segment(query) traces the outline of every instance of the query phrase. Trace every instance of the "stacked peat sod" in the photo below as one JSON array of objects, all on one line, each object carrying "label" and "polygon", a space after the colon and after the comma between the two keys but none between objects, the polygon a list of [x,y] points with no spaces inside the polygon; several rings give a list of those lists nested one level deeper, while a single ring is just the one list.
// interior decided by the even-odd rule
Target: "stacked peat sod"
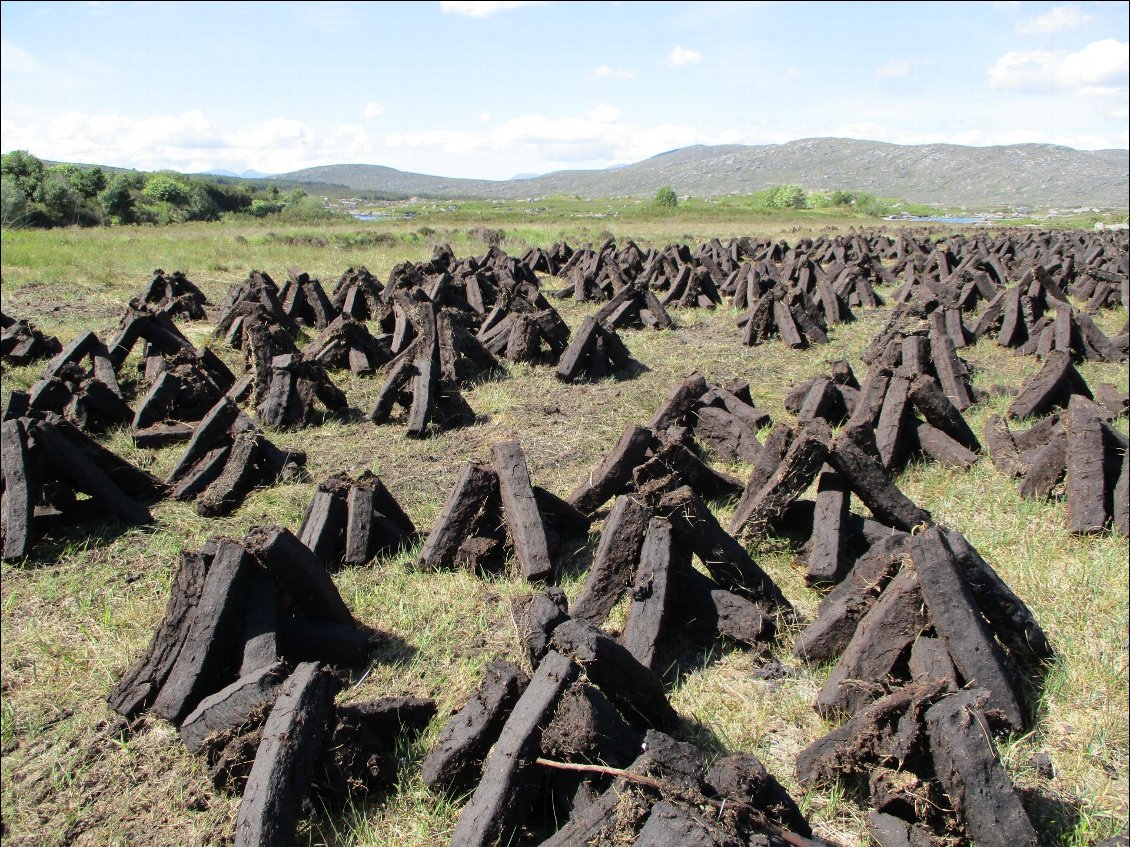
[{"label": "stacked peat sod", "polygon": [[387,308],[380,297],[384,286],[364,265],[357,268],[350,267],[340,277],[330,297],[330,303],[335,313],[358,321],[379,320],[386,314]]},{"label": "stacked peat sod", "polygon": [[824,601],[815,620],[798,638],[793,650],[796,657],[819,664],[839,659],[814,705],[824,715],[846,714],[850,721],[803,750],[796,763],[801,784],[820,786],[843,780],[876,809],[869,819],[872,835],[882,845],[937,843],[933,836],[971,839],[980,845],[1037,845],[1036,835],[1014,788],[992,746],[991,729],[1003,727],[1018,733],[1030,726],[1038,685],[1054,652],[1032,614],[960,533],[935,526],[917,534],[895,533],[867,553]]},{"label": "stacked peat sod", "polygon": [[611,498],[621,495],[634,495],[646,483],[673,475],[680,485],[688,486],[707,501],[727,500],[738,496],[742,489],[741,481],[713,469],[698,456],[693,447],[694,436],[724,457],[750,457],[760,452],[755,430],[769,423],[768,416],[753,404],[747,383],[735,382],[724,388],[710,385],[701,374],[692,373],[671,391],[647,426],[629,425],[614,448],[569,497],[569,503],[585,514],[592,515]]},{"label": "stacked peat sod", "polygon": [[565,242],[556,242],[547,250],[535,247],[527,250],[520,260],[522,264],[532,272],[541,272],[553,276],[559,276],[561,270],[570,260],[574,252],[572,248]]},{"label": "stacked peat sod", "polygon": [[[606,519],[591,567],[571,614],[599,627],[627,591],[633,599],[622,643],[648,668],[655,665],[657,647],[668,632],[688,630],[711,638],[720,633],[739,643],[750,644],[771,640],[781,620],[791,618],[792,608],[774,583],[719,524],[704,501],[734,497],[741,483],[708,467],[686,445],[693,420],[716,408],[729,416],[722,403],[727,399],[753,417],[757,412],[728,391],[711,387],[696,373],[674,389],[647,428],[630,426],[606,460],[574,491],[569,503],[590,515],[612,496],[618,496]],[[710,575],[698,571],[691,562],[696,555]]]},{"label": "stacked peat sod", "polygon": [[1042,265],[1036,265],[1028,270],[1018,284],[999,293],[986,306],[973,331],[978,338],[994,337],[999,345],[1016,349],[1019,354],[1034,354],[1043,357],[1054,351],[1069,352],[1075,361],[1089,360],[1115,362],[1126,358],[1126,334],[1112,340],[1095,324],[1090,315],[1071,305],[1064,290]]},{"label": "stacked peat sod", "polygon": [[123,398],[110,352],[102,341],[92,331],[86,331],[62,348],[50,362],[39,380],[31,386],[26,399],[13,397],[11,402],[26,403],[26,408],[34,412],[59,414],[82,430],[95,433],[104,432],[114,427],[129,425],[133,417],[133,412]]},{"label": "stacked peat sod", "polygon": [[180,271],[174,271],[171,275],[160,269],[155,269],[150,281],[142,292],[130,305],[136,309],[162,313],[171,316],[183,316],[189,320],[204,320],[206,316],[205,307],[209,305],[205,294]]},{"label": "stacked peat sod", "polygon": [[367,470],[355,480],[345,473],[334,474],[319,485],[305,513],[298,535],[303,544],[309,548],[327,570],[334,571],[344,565],[363,565],[379,555],[411,545],[419,538],[415,525],[401,506],[376,475]]},{"label": "stacked peat sod", "polygon": [[501,370],[498,360],[477,340],[468,327],[467,313],[441,305],[447,298],[444,287],[438,284],[431,289],[433,297],[417,286],[408,293],[398,289],[394,292],[396,324],[391,343],[394,358],[386,365],[384,381],[369,417],[377,424],[388,421],[397,403],[407,409],[407,436],[414,438],[426,438],[430,424],[441,430],[472,424],[476,416],[460,392],[460,385]]},{"label": "stacked peat sod", "polygon": [[586,844],[697,845],[708,847],[785,843],[801,847],[822,843],[810,840],[811,831],[794,801],[754,755],[736,753],[719,760],[707,771],[705,751],[666,735],[680,720],[668,702],[659,677],[636,661],[628,651],[598,628],[561,612],[535,661],[532,677],[511,663],[499,659],[487,665],[482,683],[465,706],[448,722],[422,766],[423,780],[436,794],[458,795],[475,788],[452,833],[451,847],[480,847],[517,841],[561,847]]},{"label": "stacked peat sod", "polygon": [[423,545],[417,565],[420,570],[448,569],[454,567],[476,570],[496,570],[504,564],[509,549],[513,551],[522,578],[531,581],[551,580],[555,572],[555,562],[567,551],[566,538],[586,537],[591,520],[588,516],[543,488],[533,485],[524,455],[518,441],[493,444],[491,467],[471,462],[466,463],[434,527]]},{"label": "stacked peat sod", "polygon": [[330,369],[348,369],[354,374],[360,376],[372,375],[394,357],[390,345],[391,336],[386,334],[373,336],[364,322],[343,311],[303,348],[302,355],[305,360]]},{"label": "stacked peat sod", "polygon": [[307,457],[301,451],[281,449],[268,440],[249,417],[226,395],[208,412],[196,427],[182,457],[167,479],[172,498],[195,501],[197,510],[203,515],[215,517],[229,514],[236,509],[251,490],[258,487],[265,487],[300,476]]},{"label": "stacked peat sod", "polygon": [[593,314],[583,320],[573,335],[567,348],[561,353],[555,375],[559,381],[571,383],[581,380],[596,381],[616,373],[624,373],[640,369],[640,363],[633,359],[630,352],[615,330],[601,324]]},{"label": "stacked peat sod", "polygon": [[218,312],[216,336],[222,338],[230,347],[242,349],[245,336],[245,323],[253,319],[260,321],[274,333],[284,334],[293,342],[299,335],[299,326],[284,310],[279,298],[280,292],[278,286],[267,273],[252,269],[247,280],[231,288]]},{"label": "stacked peat sod", "polygon": [[41,359],[56,356],[63,348],[57,337],[45,335],[27,320],[13,318],[0,312],[0,355],[5,363],[20,366],[26,365]]},{"label": "stacked peat sod", "polygon": [[[31,411],[26,408],[26,396],[14,395],[9,401],[2,427],[2,466],[3,558],[7,560],[25,557],[40,537],[53,527],[65,529],[83,521],[111,516],[126,524],[151,524],[153,519],[145,504],[161,499],[167,492],[167,487],[149,473],[138,468],[97,443],[70,422],[55,414]],[[80,493],[89,497],[79,499]]]},{"label": "stacked peat sod", "polygon": [[138,308],[135,301],[122,318],[119,331],[108,353],[116,370],[120,370],[139,341],[144,342],[138,369],[146,392],[131,420],[131,433],[137,446],[158,447],[189,440],[195,425],[235,384],[235,377],[223,362],[207,347],[198,352],[171,320],[169,312]]},{"label": "stacked peat sod", "polygon": [[319,281],[306,273],[290,267],[287,272],[287,280],[278,295],[283,313],[297,324],[309,328],[324,329],[337,314]]},{"label": "stacked peat sod", "polygon": [[1023,431],[1012,432],[1006,420],[994,414],[986,423],[985,436],[993,462],[1003,473],[1020,478],[1020,494],[1026,498],[1043,499],[1055,496],[1062,482],[1065,488],[1070,532],[1079,535],[1101,533],[1110,525],[1124,536],[1130,535],[1128,508],[1127,437],[1112,426],[1114,414],[1077,393],[1068,398],[1066,412],[1050,414]]},{"label": "stacked peat sod", "polygon": [[556,364],[569,346],[570,330],[558,313],[545,298],[536,284],[523,280],[497,286],[493,308],[482,318],[476,337],[490,353],[509,362],[518,362]]},{"label": "stacked peat sod", "polygon": [[303,802],[312,795],[327,807],[339,809],[358,794],[396,779],[395,742],[403,729],[418,733],[436,713],[432,701],[393,696],[347,706],[334,704],[348,668],[367,664],[379,634],[354,619],[318,558],[287,530],[277,527],[254,528],[242,542],[221,538],[209,539],[199,553],[182,552],[163,619],[144,654],[127,671],[108,696],[111,707],[129,720],[149,712],[177,725],[186,748],[207,757],[216,786],[243,795],[235,825],[235,846],[292,844]]}]

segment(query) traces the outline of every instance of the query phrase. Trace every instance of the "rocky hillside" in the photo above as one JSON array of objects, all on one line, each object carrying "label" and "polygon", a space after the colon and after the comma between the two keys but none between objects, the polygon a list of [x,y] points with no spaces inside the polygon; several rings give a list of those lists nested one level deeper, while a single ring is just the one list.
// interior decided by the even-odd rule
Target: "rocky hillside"
[{"label": "rocky hillside", "polygon": [[660,186],[671,185],[678,193],[699,196],[752,192],[783,184],[798,184],[807,189],[840,189],[865,191],[883,197],[944,206],[987,207],[1013,205],[1073,207],[1089,206],[1126,208],[1130,202],[1130,150],[1081,151],[1055,145],[1031,144],[985,147],[950,145],[899,145],[847,139],[821,138],[758,146],[695,146],[672,151],[614,170],[556,172],[529,179],[499,181],[456,179],[404,172],[382,166],[353,164],[312,168],[281,175],[279,179],[340,184],[356,189],[418,196],[520,199],[557,194],[575,194],[585,196],[651,196]]}]

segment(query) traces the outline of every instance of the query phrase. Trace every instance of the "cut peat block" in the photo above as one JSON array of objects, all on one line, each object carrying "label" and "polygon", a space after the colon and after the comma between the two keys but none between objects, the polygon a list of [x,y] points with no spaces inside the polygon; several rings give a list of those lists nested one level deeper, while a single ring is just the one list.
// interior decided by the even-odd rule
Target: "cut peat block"
[{"label": "cut peat block", "polygon": [[143,447],[159,447],[190,439],[195,425],[231,390],[235,383],[234,374],[207,348],[200,352],[188,347],[166,357],[152,356],[145,359],[146,372],[151,381],[133,416],[130,430],[136,445]]},{"label": "cut peat block", "polygon": [[356,375],[371,375],[394,357],[387,336],[374,337],[363,322],[347,314],[340,314],[301,350],[305,360],[317,363],[326,368],[335,369],[348,369]]},{"label": "cut peat block", "polygon": [[136,299],[139,308],[166,314],[172,317],[181,315],[190,320],[204,320],[206,316],[205,308],[209,305],[206,294],[180,271],[167,273],[162,269],[156,269],[146,287]]},{"label": "cut peat block", "polygon": [[283,311],[290,319],[303,326],[324,329],[337,314],[319,281],[305,273],[292,268],[287,270],[287,280],[278,295]]},{"label": "cut peat block", "polygon": [[335,570],[342,565],[362,565],[383,554],[412,544],[419,538],[416,528],[404,510],[378,477],[367,471],[355,480],[345,474],[335,474],[319,485],[307,509],[298,533],[300,539],[319,559],[327,569]]},{"label": "cut peat block", "polygon": [[[154,521],[145,504],[161,499],[169,490],[160,481],[103,447],[58,415],[32,412],[27,416],[5,420],[2,425],[3,517],[3,556],[5,560],[18,559],[28,555],[36,542],[50,524],[69,526],[86,520],[112,517],[124,523],[147,525]],[[89,499],[79,499],[78,494],[88,495]]]},{"label": "cut peat block", "polygon": [[572,337],[567,348],[561,353],[555,376],[563,382],[574,382],[580,379],[597,380],[602,379],[614,373],[622,373],[639,366],[615,331],[600,324],[593,315],[584,319]]},{"label": "cut peat block", "polygon": [[5,363],[20,366],[26,365],[38,360],[55,356],[63,349],[57,337],[45,335],[27,320],[17,320],[0,313],[0,321],[2,325],[0,332],[0,355]]},{"label": "cut peat block", "polygon": [[986,426],[994,461],[1001,470],[1021,479],[1019,491],[1026,498],[1041,499],[1056,495],[1062,482],[1066,494],[1069,528],[1074,535],[1101,534],[1113,523],[1114,529],[1124,535],[1126,507],[1125,484],[1126,438],[1109,424],[1111,415],[1108,410],[1078,395],[1070,395],[1066,413],[1045,418],[1025,431],[1012,432],[1005,421],[995,415]]},{"label": "cut peat block", "polygon": [[1055,352],[1048,355],[1042,368],[1025,382],[1014,399],[1008,411],[1009,417],[1015,420],[1038,416],[1052,409],[1066,407],[1072,395],[1078,394],[1092,401],[1093,396],[1086,382],[1073,365],[1069,353]]},{"label": "cut peat block", "polygon": [[[321,364],[314,360],[306,359],[299,352],[275,356],[272,360],[269,380],[265,394],[255,406],[261,422],[266,426],[279,429],[295,429],[317,422],[321,416],[345,413],[349,406],[346,396],[332,381]],[[317,401],[323,405],[324,411],[320,416],[316,407]]]},{"label": "cut peat block", "polygon": [[381,297],[383,286],[377,277],[364,266],[348,268],[339,279],[330,297],[331,308],[340,315],[360,322],[383,319],[388,310]]},{"label": "cut peat block", "polygon": [[115,685],[108,700],[115,711],[131,719],[149,711],[178,725],[182,740],[191,751],[208,754],[217,783],[234,790],[245,783],[234,838],[238,844],[294,844],[296,822],[306,796],[313,792],[318,800],[337,809],[370,786],[393,781],[395,736],[407,728],[418,733],[436,712],[432,701],[400,697],[334,707],[334,697],[340,688],[341,668],[368,662],[376,633],[356,623],[324,568],[300,541],[281,527],[254,528],[243,542],[220,538],[209,540],[199,553],[183,552],[162,621],[147,650]]},{"label": "cut peat block", "polygon": [[305,462],[305,454],[299,451],[282,450],[269,441],[234,403],[224,397],[205,416],[196,427],[182,457],[167,480],[173,497],[180,500],[194,500],[202,514],[213,516],[227,514],[236,509],[252,488],[271,485],[280,480],[296,476]]},{"label": "cut peat block", "polygon": [[489,467],[469,462],[465,465],[436,524],[424,543],[417,565],[422,571],[458,567],[493,570],[503,550],[512,549],[522,577],[529,581],[551,580],[554,573],[554,559],[567,548],[563,541],[573,536],[587,535],[590,518],[563,500],[532,483],[525,457],[517,441],[495,443],[492,448],[493,464]]},{"label": "cut peat block", "polygon": [[1039,842],[1012,783],[996,754],[991,737],[997,715],[987,706],[989,691],[977,688],[955,691],[938,680],[918,679],[873,702],[844,725],[810,745],[797,756],[796,774],[801,784],[811,788],[838,783],[868,800],[878,810],[869,817],[869,826],[880,845],[933,845],[959,833],[977,844],[1034,846]]},{"label": "cut peat block", "polygon": [[238,349],[242,347],[244,323],[250,318],[258,315],[268,326],[275,327],[292,339],[297,338],[300,331],[298,324],[286,314],[280,301],[278,287],[267,273],[252,269],[246,281],[232,287],[218,311],[215,337],[225,339],[232,346]]},{"label": "cut peat block", "polygon": [[1017,684],[1020,679],[1040,680],[1053,653],[1045,636],[1026,605],[1003,582],[959,533],[933,526],[920,534],[893,536],[859,559],[853,570],[820,607],[816,620],[800,635],[794,649],[795,656],[811,661],[839,660],[816,701],[819,712],[855,714],[891,689],[927,673],[929,679],[945,678],[954,686],[978,686],[988,690],[992,709],[1012,730],[1023,731],[1031,716],[1031,702]]}]

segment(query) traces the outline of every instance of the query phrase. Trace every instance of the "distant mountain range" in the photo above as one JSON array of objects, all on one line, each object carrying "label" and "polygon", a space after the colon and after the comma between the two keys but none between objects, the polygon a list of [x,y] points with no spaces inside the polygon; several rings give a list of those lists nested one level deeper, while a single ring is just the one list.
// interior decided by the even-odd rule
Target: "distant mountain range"
[{"label": "distant mountain range", "polygon": [[272,178],[274,175],[262,173],[256,170],[251,169],[238,173],[228,170],[222,169],[209,170],[198,175],[205,176],[218,176],[234,178],[251,179],[261,179]]},{"label": "distant mountain range", "polygon": [[1056,145],[1034,144],[980,147],[941,144],[901,145],[850,139],[820,138],[800,140],[778,145],[746,146],[738,145],[686,147],[615,169],[559,171],[534,177],[497,181],[450,178],[405,172],[378,165],[352,164],[315,167],[275,176],[281,180],[341,185],[359,191],[377,191],[390,195],[447,198],[520,199],[562,194],[590,197],[652,196],[659,187],[671,185],[679,195],[707,196],[750,193],[779,185],[798,184],[808,190],[857,190],[907,202],[952,207],[1036,206],[1125,208],[1130,205],[1130,150],[1082,151]]}]

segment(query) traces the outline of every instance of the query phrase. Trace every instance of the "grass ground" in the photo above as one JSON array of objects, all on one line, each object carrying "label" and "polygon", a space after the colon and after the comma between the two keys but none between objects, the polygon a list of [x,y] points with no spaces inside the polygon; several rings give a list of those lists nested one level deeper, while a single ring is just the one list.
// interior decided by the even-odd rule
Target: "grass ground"
[{"label": "grass ground", "polygon": [[[254,492],[231,517],[207,521],[179,502],[157,504],[155,528],[74,532],[45,540],[26,563],[2,565],[1,763],[4,842],[16,845],[213,845],[229,839],[239,801],[213,791],[203,761],[185,752],[171,726],[150,718],[130,730],[104,705],[107,691],[146,644],[161,615],[178,553],[218,534],[238,537],[258,523],[297,525],[316,483],[334,471],[374,469],[424,531],[431,527],[464,460],[487,458],[493,441],[520,438],[534,482],[564,496],[601,460],[628,423],[645,423],[674,383],[695,368],[717,383],[741,376],[775,419],[789,420],[782,401],[790,387],[845,357],[862,372],[860,355],[887,311],[861,312],[861,321],[834,329],[831,345],[791,352],[777,341],[754,349],[740,346],[732,310],[678,312],[676,329],[658,333],[624,332],[624,340],[647,369],[634,379],[562,386],[545,367],[512,366],[506,379],[476,385],[465,397],[486,422],[424,441],[405,439],[402,425],[344,421],[271,438],[308,452],[310,480]],[[1128,816],[1128,545],[1111,534],[1077,539],[1066,532],[1065,504],[1026,502],[986,458],[966,473],[925,465],[909,468],[897,482],[939,520],[962,531],[1034,611],[1060,653],[1047,678],[1036,728],[1001,745],[1003,757],[1048,844],[1076,847],[1126,829]],[[330,286],[348,266],[363,264],[383,279],[396,262],[429,258],[434,243],[449,241],[459,256],[485,249],[463,220],[435,214],[423,232],[420,221],[291,229],[202,225],[163,228],[3,233],[3,309],[67,340],[85,328],[111,333],[127,300],[141,289],[153,267],[184,271],[216,302],[254,267],[282,279],[288,266],[307,270]],[[316,819],[301,837],[310,845],[430,845],[446,843],[461,806],[431,797],[418,778],[418,764],[448,714],[465,702],[483,664],[499,654],[520,658],[509,600],[532,590],[507,574],[485,580],[465,573],[413,573],[406,567],[414,552],[340,573],[335,581],[358,618],[388,634],[370,674],[342,694],[343,701],[402,694],[434,697],[441,715],[418,742],[404,746],[400,784],[341,816]],[[720,643],[668,657],[671,700],[687,720],[681,733],[715,751],[751,750],[800,798],[821,834],[846,844],[864,844],[864,809],[838,791],[803,792],[791,777],[794,755],[830,727],[809,707],[829,668],[802,668],[796,676],[763,682],[751,673],[764,658]],[[643,246],[745,234],[795,239],[861,225],[859,220],[796,216],[767,219],[684,214],[671,221],[652,215],[502,224],[511,254],[565,237],[572,244],[633,236]],[[791,550],[767,543],[752,553],[802,611],[811,614],[818,602]],[[962,353],[978,367],[977,385],[1017,384],[1039,365],[986,342]],[[124,432],[107,437],[110,447],[161,476],[177,461],[178,449],[136,450]],[[369,410],[380,381],[333,374],[359,411]],[[1085,377],[1128,389],[1125,365],[1085,365]],[[3,392],[28,386],[42,367],[4,369]],[[967,414],[976,432],[1004,402],[990,399]],[[572,328],[596,307],[564,301],[559,310]],[[182,325],[198,345],[210,342],[210,326]],[[1127,318],[1123,309],[1100,318],[1105,330],[1116,330]],[[786,633],[774,653],[786,663],[795,633]],[[1050,756],[1054,777],[1037,773],[1037,754]],[[570,576],[563,586],[574,597],[582,577]],[[721,467],[744,478],[748,466]],[[724,521],[732,503],[715,507]]]}]

